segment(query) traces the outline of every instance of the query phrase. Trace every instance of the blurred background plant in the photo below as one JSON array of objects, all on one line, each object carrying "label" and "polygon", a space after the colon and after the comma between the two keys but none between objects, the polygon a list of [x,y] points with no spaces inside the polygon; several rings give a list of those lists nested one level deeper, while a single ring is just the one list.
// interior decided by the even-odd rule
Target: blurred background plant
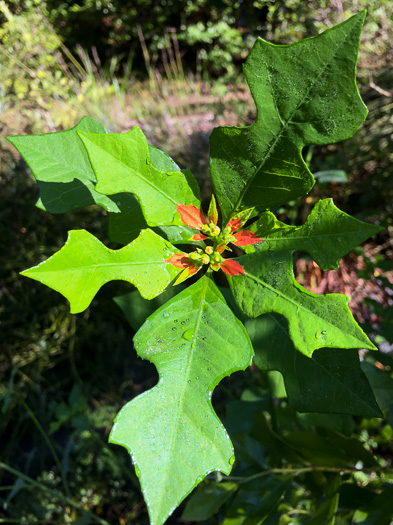
[{"label": "blurred background plant", "polygon": [[[167,523],[180,523],[183,510],[185,520],[227,525],[276,524],[325,523],[316,509],[329,507],[338,513],[336,524],[365,522],[369,525],[391,525],[393,388],[392,370],[393,246],[392,79],[393,5],[390,0],[256,0],[252,2],[221,0],[0,0],[0,227],[1,249],[0,318],[0,523],[75,523],[148,524],[147,514],[128,455],[119,447],[108,446],[107,438],[115,414],[125,402],[156,383],[155,367],[136,358],[132,346],[132,330],[111,299],[130,290],[124,282],[105,285],[87,312],[72,317],[64,299],[51,290],[19,277],[18,272],[48,257],[64,243],[68,229],[86,228],[107,243],[105,213],[94,207],[63,215],[51,215],[33,207],[39,195],[32,175],[5,139],[5,135],[50,132],[73,127],[84,114],[101,121],[110,132],[126,132],[136,124],[142,127],[150,142],[196,173],[205,197],[210,193],[208,137],[214,125],[249,125],[255,118],[255,108],[241,73],[241,65],[257,36],[283,45],[318,33],[366,7],[368,14],[362,37],[358,75],[359,88],[370,112],[367,120],[353,138],[340,144],[310,148],[303,153],[318,181],[308,196],[275,211],[281,220],[301,225],[317,199],[332,196],[337,206],[361,219],[382,224],[386,230],[343,259],[338,270],[324,273],[301,253],[295,261],[297,280],[315,293],[341,292],[351,296],[350,308],[381,350],[362,355],[362,365],[385,416],[384,420],[321,414],[299,414],[288,405],[279,372],[262,374],[254,368],[223,381],[212,399],[220,416],[226,419],[235,442],[238,461],[233,480],[223,488],[216,477],[205,482],[184,511],[184,504]],[[301,437],[314,451],[291,459],[296,472],[289,475],[271,471],[290,464],[279,452]],[[362,466],[343,444],[342,436],[357,440],[375,459],[364,456]],[[343,453],[352,469],[344,473],[338,501],[335,475],[343,468]],[[316,451],[328,433],[330,456],[321,459]],[[300,470],[328,463],[334,471]]]}]

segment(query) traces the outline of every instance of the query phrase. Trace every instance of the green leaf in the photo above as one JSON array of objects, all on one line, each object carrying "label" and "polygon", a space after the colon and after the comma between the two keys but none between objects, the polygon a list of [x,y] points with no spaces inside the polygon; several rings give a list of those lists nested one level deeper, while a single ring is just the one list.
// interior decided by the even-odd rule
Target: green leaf
[{"label": "green leaf", "polygon": [[36,178],[40,191],[40,198],[36,205],[40,208],[52,213],[62,213],[93,204],[98,204],[106,210],[118,210],[116,203],[117,196],[109,197],[95,191],[96,178],[85,149],[77,134],[78,131],[93,132],[97,134],[105,135],[105,129],[101,124],[87,117],[83,117],[77,125],[69,130],[37,135],[8,137],[9,141],[14,145],[25,160]]},{"label": "green leaf", "polygon": [[370,503],[366,508],[368,509],[364,512],[360,510],[355,513],[353,520],[353,525],[391,525],[391,518],[393,514],[393,485],[389,484],[378,494],[376,494]]},{"label": "green leaf", "polygon": [[22,272],[23,275],[42,282],[62,294],[69,300],[71,307],[71,313],[78,313],[87,308],[98,291],[106,282],[113,280],[125,280],[135,285],[144,298],[151,299],[162,293],[165,289],[182,270],[166,263],[164,259],[169,258],[173,253],[182,253],[151,230],[147,229],[142,231],[137,239],[122,249],[116,250],[107,249],[96,237],[84,230],[77,230],[71,231],[64,246],[50,258],[38,265]]},{"label": "green leaf", "polygon": [[281,314],[289,321],[289,332],[296,348],[309,357],[316,348],[361,348],[376,349],[354,320],[347,304],[349,300],[347,296],[339,294],[316,295],[309,292],[297,283],[293,275],[292,256],[290,252],[278,252],[260,252],[246,255],[236,259],[245,270],[245,275],[228,276],[228,280],[237,303],[240,308],[247,317],[255,318],[265,313],[274,312]]},{"label": "green leaf", "polygon": [[168,171],[155,168],[152,163],[146,138],[140,129],[135,126],[130,132],[122,134],[99,134],[78,132],[85,146],[98,181],[96,191],[104,194],[127,193],[132,193],[137,196],[147,223],[151,226],[164,225],[181,225],[180,215],[176,212],[177,204],[182,204],[200,206],[199,197],[199,190],[195,180],[190,172]]},{"label": "green leaf", "polygon": [[371,385],[379,406],[383,410],[384,410],[393,405],[393,379],[389,373],[376,367],[375,365],[367,361],[362,361],[361,367]]},{"label": "green leaf", "polygon": [[241,485],[234,499],[228,507],[223,525],[233,525],[237,523],[247,525],[260,525],[268,515],[276,509],[279,502],[289,485],[288,481],[271,477],[257,479]]},{"label": "green leaf", "polygon": [[141,230],[148,227],[137,198],[133,194],[121,193],[116,196],[116,202],[119,212],[108,212],[108,236],[111,241],[124,245],[128,244],[138,237]]},{"label": "green leaf", "polygon": [[289,434],[285,437],[285,441],[291,445],[298,454],[313,465],[328,467],[336,467],[340,468],[349,467],[353,468],[361,460],[365,467],[370,466],[376,466],[379,464],[374,457],[357,438],[344,436],[327,428],[320,429],[321,434],[311,431],[295,431]]},{"label": "green leaf", "polygon": [[[120,212],[108,212],[108,235],[111,241],[126,245],[135,239],[139,235],[140,230],[148,227],[138,200],[133,194],[127,193],[120,193],[117,197],[116,202]],[[167,171],[180,171],[178,165],[165,153],[151,145],[147,145],[152,165],[158,170]],[[169,242],[173,242],[169,238],[165,237]],[[187,236],[192,236],[193,232]],[[156,232],[161,235],[161,232]]]},{"label": "green leaf", "polygon": [[259,38],[254,45],[244,66],[244,72],[258,111],[257,121],[247,128],[229,127],[216,128],[210,137],[211,155],[211,171],[215,189],[225,222],[236,211],[254,207],[260,213],[303,195],[312,188],[314,180],[301,155],[302,148],[307,145],[326,144],[343,140],[351,136],[366,118],[367,110],[360,97],[355,80],[357,56],[360,34],[365,16],[364,10],[341,24],[332,28],[317,36],[289,45],[273,45]]},{"label": "green leaf", "polygon": [[160,376],[158,384],[126,405],[118,414],[109,441],[125,446],[131,453],[149,511],[152,525],[161,525],[185,496],[212,470],[220,470],[226,474],[230,472],[234,458],[232,445],[224,428],[212,409],[211,400],[212,391],[222,378],[237,370],[245,369],[251,363],[252,347],[243,325],[236,318],[225,302],[219,290],[208,276],[204,276],[155,312],[144,324],[134,338],[135,347],[139,356],[155,364]]},{"label": "green leaf", "polygon": [[200,485],[192,495],[188,501],[185,509],[181,517],[181,520],[190,521],[202,521],[207,519],[213,515],[231,496],[237,489],[238,484],[231,482],[208,482]]},{"label": "green leaf", "polygon": [[338,473],[327,473],[327,485],[325,498],[321,505],[317,508],[311,520],[307,521],[307,525],[335,525],[335,516],[338,508],[341,484],[341,475]]},{"label": "green leaf", "polygon": [[286,225],[278,220],[271,212],[265,212],[249,229],[266,241],[253,246],[245,247],[245,251],[249,253],[256,250],[262,251],[275,250],[292,251],[299,250],[306,251],[324,271],[339,268],[339,260],[356,246],[371,236],[384,229],[379,226],[360,221],[339,210],[334,204],[331,198],[318,201],[303,226],[298,227]]},{"label": "green leaf", "polygon": [[177,286],[169,286],[164,292],[153,299],[149,300],[143,298],[137,290],[131,292],[114,298],[114,300],[122,311],[129,324],[135,332],[140,328],[147,318],[149,316],[157,309],[184,289],[183,285],[179,285]]},{"label": "green leaf", "polygon": [[283,375],[289,402],[294,409],[300,412],[311,412],[334,413],[357,415],[365,417],[382,417],[381,412],[377,404],[372,390],[361,368],[357,349],[349,349],[325,348],[314,351],[311,359],[295,349],[288,332],[288,324],[285,318],[277,314],[270,313],[253,320],[248,320],[245,325],[255,350],[254,364],[262,370],[277,370]]}]

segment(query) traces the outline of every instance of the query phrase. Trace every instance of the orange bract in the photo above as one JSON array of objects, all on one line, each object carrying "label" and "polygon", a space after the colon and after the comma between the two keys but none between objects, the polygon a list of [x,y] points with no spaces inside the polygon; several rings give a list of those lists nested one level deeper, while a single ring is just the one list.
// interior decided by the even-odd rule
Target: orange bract
[{"label": "orange bract", "polygon": [[179,205],[178,203],[176,210],[180,214],[181,220],[185,225],[195,229],[201,229],[202,225],[206,224],[206,220],[202,213],[200,209],[193,205]]},{"label": "orange bract", "polygon": [[191,263],[187,255],[188,254],[181,253],[179,254],[173,254],[169,259],[165,259],[165,263],[166,262],[173,265],[174,267],[183,269],[188,267]]},{"label": "orange bract", "polygon": [[233,236],[237,240],[233,243],[238,246],[246,246],[255,244],[260,242],[264,240],[260,238],[255,234],[255,233],[249,230],[242,230],[238,232],[233,234]]},{"label": "orange bract", "polygon": [[225,273],[230,276],[241,275],[239,274],[245,275],[245,272],[243,267],[235,260],[229,259],[225,259],[220,265],[220,267],[224,272]]}]

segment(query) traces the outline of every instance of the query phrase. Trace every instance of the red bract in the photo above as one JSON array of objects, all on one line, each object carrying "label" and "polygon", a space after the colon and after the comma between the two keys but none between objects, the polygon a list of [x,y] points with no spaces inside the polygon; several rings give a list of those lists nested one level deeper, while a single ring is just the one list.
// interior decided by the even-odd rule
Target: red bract
[{"label": "red bract", "polygon": [[195,234],[192,236],[192,240],[197,241],[199,241],[207,239],[207,236],[206,236],[202,234]]},{"label": "red bract", "polygon": [[233,232],[236,231],[241,227],[242,219],[241,217],[233,219],[232,220],[228,222],[227,227],[231,228],[232,233]]},{"label": "red bract", "polygon": [[185,225],[195,229],[201,229],[204,223],[206,225],[206,220],[202,213],[200,209],[193,205],[179,205],[178,203],[176,210],[180,214],[181,220]]},{"label": "red bract", "polygon": [[260,238],[255,234],[255,233],[249,230],[242,230],[238,232],[233,234],[233,236],[237,240],[233,242],[236,246],[243,246],[254,245],[264,240]]},{"label": "red bract", "polygon": [[188,254],[181,253],[179,254],[173,254],[169,259],[165,259],[165,263],[166,262],[173,265],[174,267],[183,269],[189,266],[190,266],[191,262],[187,255]]},{"label": "red bract", "polygon": [[220,265],[220,267],[224,272],[225,273],[230,276],[241,275],[239,274],[245,275],[245,272],[243,267],[235,260],[229,259],[225,259]]}]

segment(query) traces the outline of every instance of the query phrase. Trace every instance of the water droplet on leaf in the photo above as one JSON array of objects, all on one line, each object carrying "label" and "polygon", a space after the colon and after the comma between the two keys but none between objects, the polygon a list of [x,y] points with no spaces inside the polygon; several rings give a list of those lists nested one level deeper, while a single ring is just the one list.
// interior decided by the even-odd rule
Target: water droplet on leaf
[{"label": "water droplet on leaf", "polygon": [[186,331],[182,334],[182,337],[187,340],[191,340],[194,334],[194,329],[190,329]]}]

